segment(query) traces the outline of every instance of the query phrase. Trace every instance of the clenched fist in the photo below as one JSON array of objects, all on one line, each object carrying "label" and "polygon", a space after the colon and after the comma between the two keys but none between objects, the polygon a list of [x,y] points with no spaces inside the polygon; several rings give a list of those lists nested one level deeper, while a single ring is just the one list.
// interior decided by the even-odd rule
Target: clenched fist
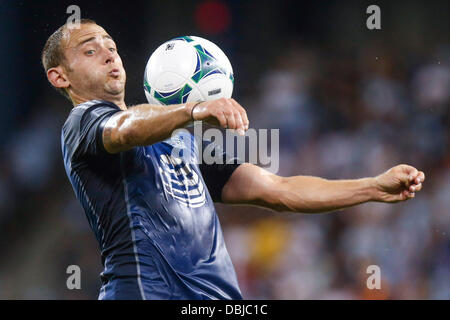
[{"label": "clenched fist", "polygon": [[424,173],[411,166],[402,164],[394,167],[376,177],[375,178],[376,188],[377,190],[376,201],[387,202],[392,203],[407,200],[415,197],[415,192],[420,191],[425,178]]},{"label": "clenched fist", "polygon": [[248,129],[249,123],[245,109],[233,99],[222,98],[215,100],[202,102],[196,105],[192,111],[192,116],[193,120],[201,120],[213,125],[220,126],[227,129],[236,130],[240,135],[244,135]]}]

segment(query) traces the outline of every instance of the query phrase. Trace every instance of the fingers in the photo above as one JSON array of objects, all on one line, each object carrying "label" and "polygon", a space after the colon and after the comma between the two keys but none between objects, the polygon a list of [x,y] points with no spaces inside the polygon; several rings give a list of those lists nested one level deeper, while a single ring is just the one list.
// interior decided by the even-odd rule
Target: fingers
[{"label": "fingers", "polygon": [[247,131],[249,127],[249,121],[247,115],[247,114],[244,108],[240,105],[233,99],[231,99],[232,103],[236,106],[237,109],[240,114],[240,116],[243,126],[244,131]]},{"label": "fingers", "polygon": [[404,190],[399,193],[400,194],[392,195],[392,197],[388,197],[386,201],[384,202],[394,203],[411,199],[415,197],[415,193],[413,192],[409,192],[408,190]]},{"label": "fingers", "polygon": [[420,191],[422,188],[422,183],[418,183],[420,184],[415,184],[410,186],[409,189],[409,191],[415,193],[413,192]]},{"label": "fingers", "polygon": [[422,184],[425,179],[425,174],[422,172],[411,166],[405,165],[399,165],[390,169],[384,173],[376,177],[378,188],[381,192],[381,199],[385,202],[391,202],[404,201],[415,197],[415,193],[422,190]]},{"label": "fingers", "polygon": [[425,175],[422,171],[418,171],[416,168],[412,167],[409,167],[412,169],[408,169],[408,181],[411,183],[415,183],[417,184],[423,182],[425,179]]},{"label": "fingers", "polygon": [[416,176],[411,176],[409,182],[409,191],[412,192],[416,192],[421,190],[422,188],[422,183],[425,179],[425,176],[423,172],[419,170]]},{"label": "fingers", "polygon": [[[415,192],[421,191],[422,187],[422,183],[425,179],[425,175],[424,172],[420,171],[415,168],[411,166],[405,165],[400,165],[403,173],[402,177],[405,183],[406,189],[402,191],[401,196],[404,200],[410,199],[415,197]],[[404,178],[406,174],[406,179]]]},{"label": "fingers", "polygon": [[212,108],[217,109],[211,113],[215,117],[216,117],[221,126],[227,129],[236,130],[239,135],[244,135],[248,128],[249,123],[245,109],[240,105],[233,99],[228,99],[222,98],[214,102]]},{"label": "fingers", "polygon": [[425,176],[423,172],[421,171],[416,170],[408,176],[408,181],[406,185],[409,189],[411,192],[420,191],[422,187],[422,183],[425,179]]},{"label": "fingers", "polygon": [[401,196],[402,200],[406,200],[411,199],[415,197],[415,192],[411,192],[407,190],[403,190],[401,194]]},{"label": "fingers", "polygon": [[415,184],[419,184],[425,180],[425,176],[423,172],[418,170],[417,169],[413,167],[408,165],[403,164],[398,166],[397,165],[397,170],[399,169],[401,173],[400,178],[408,187],[411,185]]},{"label": "fingers", "polygon": [[416,178],[415,179],[415,180],[417,184],[422,182],[425,181],[425,176],[424,172],[420,171],[419,172]]},{"label": "fingers", "polygon": [[402,164],[403,165],[400,165],[396,168],[399,168],[401,172],[401,176],[400,178],[404,184],[408,187],[410,187],[410,185],[414,183],[414,179],[417,177],[418,171],[417,169],[411,166]]},{"label": "fingers", "polygon": [[242,118],[240,112],[236,112],[235,115],[236,129],[239,135],[244,135],[245,133],[245,127],[244,127]]},{"label": "fingers", "polygon": [[235,111],[231,108],[226,108],[223,112],[223,113],[226,118],[227,122],[227,127],[225,128],[232,129],[236,129],[236,124]]},{"label": "fingers", "polygon": [[219,112],[216,116],[216,117],[218,121],[220,126],[227,129],[228,125],[227,119],[224,113],[223,112]]}]

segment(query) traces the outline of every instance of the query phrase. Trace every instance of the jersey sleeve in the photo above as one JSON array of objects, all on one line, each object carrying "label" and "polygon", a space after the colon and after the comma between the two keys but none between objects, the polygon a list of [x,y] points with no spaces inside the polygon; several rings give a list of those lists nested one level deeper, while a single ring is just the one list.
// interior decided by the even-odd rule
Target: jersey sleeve
[{"label": "jersey sleeve", "polygon": [[205,183],[214,202],[222,202],[221,194],[223,188],[233,173],[242,162],[241,160],[226,153],[219,145],[215,144],[208,140],[202,140],[202,152],[207,147],[212,148],[211,155],[216,159],[220,159],[223,161],[216,161],[212,164],[208,164],[203,161],[199,164],[199,167]]},{"label": "jersey sleeve", "polygon": [[122,111],[119,107],[113,104],[108,104],[99,102],[91,105],[76,107],[71,114],[63,129],[64,134],[66,141],[67,148],[71,150],[72,156],[78,158],[88,155],[93,156],[105,154],[107,153],[104,147],[102,138],[104,126],[110,117],[116,113]]}]

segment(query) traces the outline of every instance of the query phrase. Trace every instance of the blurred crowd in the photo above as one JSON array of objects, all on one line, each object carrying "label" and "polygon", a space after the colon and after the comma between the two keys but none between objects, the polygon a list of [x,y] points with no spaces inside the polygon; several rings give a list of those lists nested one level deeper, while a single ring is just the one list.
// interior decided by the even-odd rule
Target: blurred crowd
[{"label": "blurred crowd", "polygon": [[[409,55],[377,43],[364,43],[348,53],[330,49],[326,46],[292,41],[279,54],[257,64],[261,75],[251,83],[243,83],[236,77],[235,87],[250,87],[235,98],[248,110],[251,128],[280,129],[280,176],[311,175],[332,179],[345,179],[375,176],[400,163],[410,164],[425,172],[427,177],[422,191],[412,200],[396,204],[368,203],[337,212],[313,215],[274,212],[254,207],[217,205],[227,247],[237,272],[243,296],[247,299],[450,299],[450,46],[446,43],[440,43]],[[97,243],[66,176],[61,158],[60,131],[68,113],[70,104],[48,87],[39,98],[39,107],[24,120],[1,150],[0,165],[0,261],[0,299],[96,299],[100,288],[101,262]],[[81,267],[82,290],[67,290],[67,266],[75,264]],[[369,290],[366,284],[367,268],[372,265],[379,266],[381,273],[381,290]]]},{"label": "blurred crowd", "polygon": [[[450,141],[450,46],[437,46],[432,55],[410,63],[401,57],[380,49],[364,48],[353,58],[334,58],[311,48],[294,47],[287,56],[280,57],[276,67],[267,71],[261,81],[258,96],[248,99],[252,125],[263,128],[280,128],[280,175],[315,175],[332,179],[374,176],[397,164],[407,163],[423,170],[427,176],[423,191],[413,200],[397,204],[369,203],[330,214],[313,215],[283,214],[270,214],[261,218],[255,213],[249,221],[226,225],[225,235],[230,253],[236,266],[244,296],[254,299],[450,299]],[[368,269],[372,264],[380,267],[382,281],[380,290],[368,290],[366,283],[369,276]],[[224,209],[224,216],[235,209]]]}]

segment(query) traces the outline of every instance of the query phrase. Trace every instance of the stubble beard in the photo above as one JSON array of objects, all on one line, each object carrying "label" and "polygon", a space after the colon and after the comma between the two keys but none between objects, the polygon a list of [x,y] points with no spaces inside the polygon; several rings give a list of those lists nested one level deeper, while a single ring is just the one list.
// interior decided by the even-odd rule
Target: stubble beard
[{"label": "stubble beard", "polygon": [[[125,85],[125,76],[118,79],[114,79],[109,77],[109,75],[106,75],[106,80],[103,76],[98,77],[98,75],[93,77],[87,77],[78,80],[83,84],[81,90],[77,90],[80,96],[84,96],[89,99],[93,98],[95,99],[110,100],[119,101],[124,99]],[[74,70],[69,69],[68,71],[69,75]],[[103,82],[101,84],[98,82]]]}]

